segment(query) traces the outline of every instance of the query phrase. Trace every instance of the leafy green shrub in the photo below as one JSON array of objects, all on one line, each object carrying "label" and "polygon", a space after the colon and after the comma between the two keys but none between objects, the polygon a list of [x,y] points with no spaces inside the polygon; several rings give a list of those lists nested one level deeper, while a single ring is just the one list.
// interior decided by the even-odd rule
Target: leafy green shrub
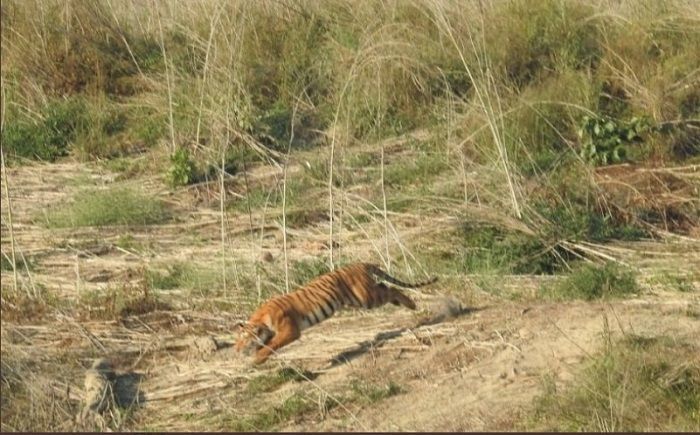
[{"label": "leafy green shrub", "polygon": [[586,264],[573,271],[564,281],[546,291],[550,297],[557,299],[579,299],[590,300],[617,297],[633,294],[639,290],[632,271],[613,262],[608,262],[602,266]]},{"label": "leafy green shrub", "polygon": [[57,206],[45,211],[41,220],[49,227],[71,227],[121,225],[146,225],[160,223],[169,218],[170,214],[164,205],[158,200],[133,190],[124,188],[112,188],[104,190],[87,190],[77,194],[71,203]]},{"label": "leafy green shrub", "polygon": [[193,161],[191,160],[189,152],[186,148],[178,148],[170,157],[171,165],[167,173],[167,180],[170,185],[174,187],[187,185],[194,181],[195,177],[195,166]]},{"label": "leafy green shrub", "polygon": [[75,138],[78,133],[87,121],[87,107],[84,99],[76,97],[74,98],[53,100],[41,111],[41,120],[36,122],[24,117],[19,117],[9,120],[2,132],[3,149],[11,156],[52,161],[68,153],[68,146]]},{"label": "leafy green shrub", "polygon": [[595,165],[623,162],[627,156],[627,144],[642,142],[642,135],[651,129],[651,123],[644,118],[633,117],[628,121],[617,121],[608,117],[594,117],[584,116],[579,134],[584,141],[581,150],[581,157]]}]

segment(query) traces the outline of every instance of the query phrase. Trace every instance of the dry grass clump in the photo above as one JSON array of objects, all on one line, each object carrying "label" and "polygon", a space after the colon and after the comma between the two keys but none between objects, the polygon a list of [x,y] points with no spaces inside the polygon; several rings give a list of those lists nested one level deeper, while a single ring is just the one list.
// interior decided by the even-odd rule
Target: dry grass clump
[{"label": "dry grass clump", "polygon": [[545,384],[545,391],[537,403],[533,426],[540,430],[555,431],[654,431],[662,430],[700,431],[700,360],[697,346],[678,338],[627,335],[620,340],[612,340],[607,332],[604,350],[589,362],[586,368],[577,375],[572,385],[559,389],[551,382]]}]

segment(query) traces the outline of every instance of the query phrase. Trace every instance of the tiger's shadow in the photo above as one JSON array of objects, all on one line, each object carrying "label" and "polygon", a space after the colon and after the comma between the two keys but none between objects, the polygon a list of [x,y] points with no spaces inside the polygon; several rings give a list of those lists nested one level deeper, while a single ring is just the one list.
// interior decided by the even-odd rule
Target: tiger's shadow
[{"label": "tiger's shadow", "polygon": [[341,352],[332,358],[330,364],[327,369],[333,368],[343,364],[346,364],[355,359],[375,349],[382,347],[385,343],[400,336],[405,332],[419,327],[437,324],[447,320],[451,318],[455,318],[470,314],[485,309],[481,308],[460,307],[458,311],[450,314],[452,315],[438,314],[421,320],[411,327],[404,327],[388,331],[378,333],[371,339],[363,341],[352,348]]}]

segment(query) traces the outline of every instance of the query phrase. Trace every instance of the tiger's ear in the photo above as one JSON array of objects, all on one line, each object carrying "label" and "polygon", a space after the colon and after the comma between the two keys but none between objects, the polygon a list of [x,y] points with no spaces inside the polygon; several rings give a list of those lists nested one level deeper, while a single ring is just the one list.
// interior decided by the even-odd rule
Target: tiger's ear
[{"label": "tiger's ear", "polygon": [[237,322],[234,327],[235,330],[240,332],[241,331],[243,330],[244,326],[244,322]]}]

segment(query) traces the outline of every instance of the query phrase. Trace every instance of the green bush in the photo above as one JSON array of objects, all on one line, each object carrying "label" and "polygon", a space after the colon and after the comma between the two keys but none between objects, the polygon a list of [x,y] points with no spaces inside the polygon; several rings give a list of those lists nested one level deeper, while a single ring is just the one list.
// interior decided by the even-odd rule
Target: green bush
[{"label": "green bush", "polygon": [[627,121],[617,121],[608,117],[594,117],[584,116],[578,135],[584,140],[581,151],[581,157],[591,163],[598,165],[603,165],[625,161],[627,157],[627,145],[641,142],[643,134],[651,130],[651,124],[647,119],[634,117]]},{"label": "green bush", "polygon": [[84,126],[87,121],[87,106],[84,99],[77,97],[72,98],[53,100],[42,110],[40,121],[33,121],[26,117],[17,116],[9,120],[2,132],[3,149],[7,152],[10,158],[15,157],[53,161],[57,158],[68,154],[68,146]]},{"label": "green bush", "polygon": [[186,148],[178,148],[170,157],[171,165],[168,170],[167,175],[167,180],[170,185],[174,187],[187,185],[193,182],[196,178],[194,162],[191,160],[189,152]]}]

